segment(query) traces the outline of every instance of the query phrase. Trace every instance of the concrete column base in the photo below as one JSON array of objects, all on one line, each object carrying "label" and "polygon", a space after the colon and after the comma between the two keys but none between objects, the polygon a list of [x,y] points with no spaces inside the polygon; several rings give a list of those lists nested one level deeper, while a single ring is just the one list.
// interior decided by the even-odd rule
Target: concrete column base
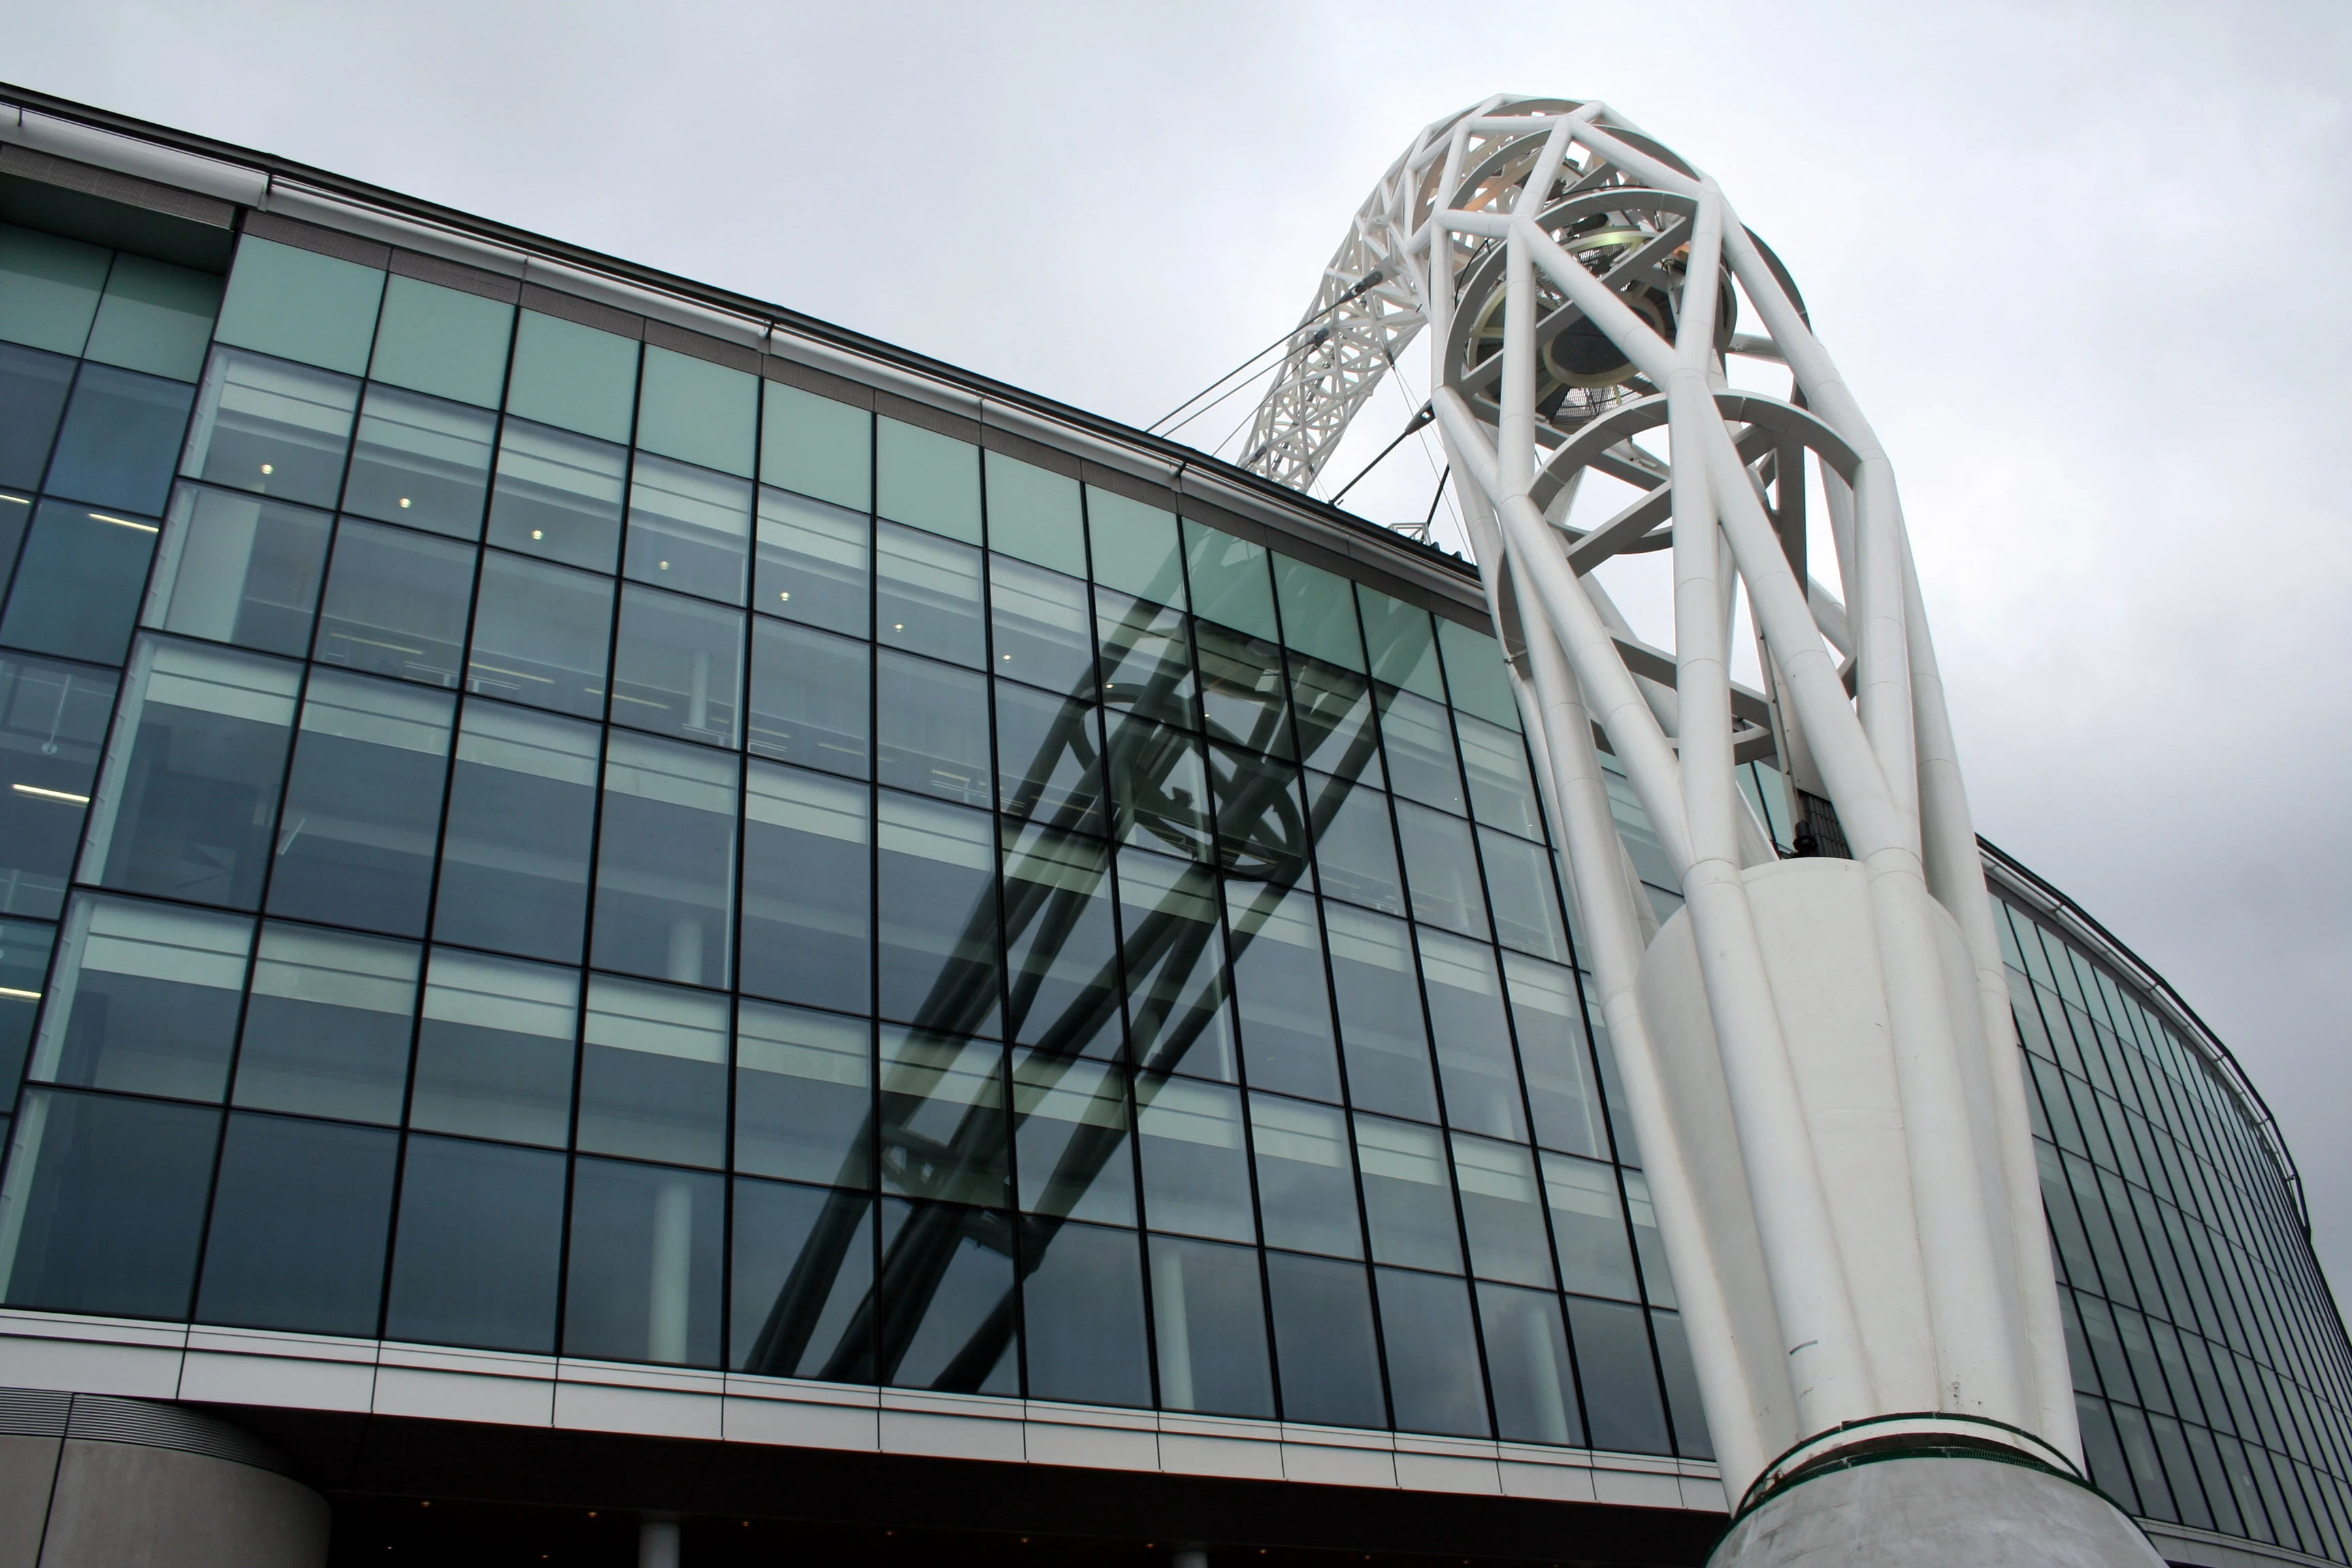
[{"label": "concrete column base", "polygon": [[1707,1568],[2164,1568],[2164,1562],[2134,1521],[2099,1494],[2040,1468],[1947,1454],[1892,1457],[1817,1474],[1791,1484],[1738,1521],[1711,1553]]},{"label": "concrete column base", "polygon": [[165,1403],[0,1389],[0,1568],[321,1568],[327,1558],[331,1512],[323,1497],[282,1472],[277,1457],[247,1433],[205,1415]]}]

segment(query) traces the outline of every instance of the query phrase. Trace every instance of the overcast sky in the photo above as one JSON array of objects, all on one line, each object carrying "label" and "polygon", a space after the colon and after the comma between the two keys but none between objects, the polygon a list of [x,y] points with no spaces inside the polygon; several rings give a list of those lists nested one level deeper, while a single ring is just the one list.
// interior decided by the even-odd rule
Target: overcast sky
[{"label": "overcast sky", "polygon": [[[1795,274],[1819,330],[1895,458],[1981,830],[2074,897],[2169,978],[2248,1066],[2297,1152],[2333,1278],[2352,1286],[2352,1073],[2346,1025],[2352,913],[2352,563],[2344,461],[2352,243],[2352,8],[2342,5],[1556,5],[1521,7],[1252,0],[1163,5],[658,4],[132,5],[12,6],[0,74],[22,84],[281,154],[779,302],[1112,416],[1145,424],[1293,322],[1362,196],[1422,123],[1495,91],[1602,98],[1712,174]],[[1381,521],[1422,513],[1433,470],[1409,445],[1349,499]],[[1409,403],[1384,390],[1330,471],[1344,478],[1394,432]]]}]

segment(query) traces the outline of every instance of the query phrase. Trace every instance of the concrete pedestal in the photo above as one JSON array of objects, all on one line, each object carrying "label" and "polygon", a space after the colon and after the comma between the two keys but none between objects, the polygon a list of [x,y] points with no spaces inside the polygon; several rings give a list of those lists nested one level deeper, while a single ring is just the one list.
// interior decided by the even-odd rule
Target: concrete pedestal
[{"label": "concrete pedestal", "polygon": [[23,1390],[0,1390],[0,1568],[320,1568],[327,1557],[331,1513],[323,1498],[283,1471],[276,1455],[242,1430],[199,1412],[163,1403]]},{"label": "concrete pedestal", "polygon": [[1994,1460],[1941,1455],[1887,1458],[1818,1474],[1790,1484],[1734,1526],[1710,1556],[1707,1568],[2163,1568],[2163,1561],[2137,1525],[2100,1494],[2041,1469]]}]

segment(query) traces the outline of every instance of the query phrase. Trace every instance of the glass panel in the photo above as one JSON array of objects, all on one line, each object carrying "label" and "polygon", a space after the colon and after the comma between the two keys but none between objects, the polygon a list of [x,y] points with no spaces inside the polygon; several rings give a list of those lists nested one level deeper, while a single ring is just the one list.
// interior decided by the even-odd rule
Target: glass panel
[{"label": "glass panel", "polygon": [[1688,1457],[1706,1459],[1714,1457],[1696,1374],[1682,1320],[1675,1313],[1653,1311],[1651,1317],[1679,1453]]},{"label": "glass panel", "polygon": [[46,468],[76,367],[72,359],[0,342],[0,484],[37,489]]},{"label": "glass panel", "polygon": [[106,1097],[27,1092],[14,1126],[5,1188],[1,1188],[0,1299],[8,1305],[72,1312],[184,1320],[188,1312],[220,1120],[219,1111]]},{"label": "glass panel", "polygon": [[272,922],[264,926],[238,1051],[234,1101],[240,1106],[389,1124],[401,1121],[420,966],[419,950],[408,943]]},{"label": "glass panel", "polygon": [[371,1338],[376,1331],[392,1208],[399,1136],[393,1131],[250,1114],[232,1114],[223,1145],[194,1317],[202,1322]]},{"label": "glass panel", "polygon": [[0,656],[0,761],[8,788],[0,797],[0,912],[54,918],[60,912],[98,770],[100,746],[118,683],[113,674],[32,659]]},{"label": "glass panel", "polygon": [[521,311],[506,405],[512,416],[614,442],[626,442],[630,437],[637,376],[638,342],[531,310]]},{"label": "glass panel", "polygon": [[1547,1196],[1565,1284],[1572,1291],[1632,1300],[1639,1298],[1614,1170],[1606,1164],[1546,1153],[1541,1158]]},{"label": "glass panel", "polygon": [[845,1381],[873,1381],[873,1198],[868,1194],[739,1179],[734,1184],[730,1364],[737,1370],[760,1374]]},{"label": "glass panel", "polygon": [[1021,1205],[1024,1212],[1129,1226],[1137,1221],[1126,1074],[1118,1068],[1033,1050],[1015,1053],[1013,1088]]},{"label": "glass panel", "polygon": [[1559,1299],[1549,1293],[1483,1283],[1476,1288],[1479,1314],[1482,1321],[1498,1435],[1506,1440],[1582,1447],[1584,1432]]},{"label": "glass panel", "polygon": [[1321,773],[1305,774],[1310,820],[1317,824],[1315,848],[1321,886],[1326,894],[1402,916],[1406,911],[1388,799],[1379,791]]},{"label": "glass panel", "polygon": [[992,451],[983,454],[990,542],[992,550],[1063,573],[1083,577],[1087,571],[1086,542],[1078,481]]},{"label": "glass panel", "polygon": [[1359,1114],[1355,1118],[1356,1139],[1373,1255],[1380,1262],[1458,1273],[1463,1268],[1453,1194],[1446,1174],[1447,1162],[1443,1135],[1433,1129]]},{"label": "glass panel", "polygon": [[880,1032],[880,1172],[883,1189],[914,1197],[1002,1204],[1011,1199],[1003,1068],[1003,1047],[992,1041],[968,1040],[886,1025]]},{"label": "glass panel", "polygon": [[878,835],[879,1009],[885,1017],[908,1019],[947,1033],[995,1034],[999,1014],[994,822],[983,814],[887,791],[880,798]]},{"label": "glass panel", "polygon": [[1254,1092],[1250,1097],[1252,1133],[1265,1244],[1270,1247],[1355,1258],[1362,1257],[1362,1241],[1345,1113],[1337,1109]]},{"label": "glass panel", "polygon": [[1031,1398],[1148,1407],[1152,1398],[1147,1347],[1140,1251],[1135,1232],[1032,1219],[1024,1227],[1025,1273],[1023,1290],[1028,1347],[1028,1394]]},{"label": "glass panel", "polygon": [[480,538],[495,438],[496,416],[483,409],[372,384],[362,405],[343,506],[347,511],[471,541]]},{"label": "glass panel", "polygon": [[591,726],[489,703],[467,702],[457,746],[435,930],[442,940],[568,963],[579,960],[583,934],[599,735]]},{"label": "glass panel", "polygon": [[223,280],[218,275],[121,252],[115,259],[84,354],[91,360],[185,382],[198,380],[223,293]]},{"label": "glass panel", "polygon": [[1207,770],[1199,740],[1182,731],[1112,710],[1105,715],[1108,730],[1108,780],[1114,809],[1114,831],[1121,842],[1208,860],[1213,851]]},{"label": "glass panel", "polygon": [[1326,904],[1333,977],[1351,1097],[1357,1107],[1430,1121],[1437,1120],[1435,1089],[1408,928],[1402,921]]},{"label": "glass panel", "polygon": [[316,658],[321,662],[453,689],[458,682],[478,552],[472,546],[347,518],[339,527],[321,608]]},{"label": "glass panel", "polygon": [[883,1379],[893,1384],[951,1392],[1014,1395],[1019,1387],[1010,1216],[1002,1214],[946,1205],[885,1199],[882,1205],[883,1298],[879,1362]]},{"label": "glass panel", "polygon": [[562,1230],[565,1159],[561,1153],[413,1135],[408,1140],[400,1196],[398,1230],[384,1330],[387,1339],[545,1353],[553,1350]]},{"label": "glass panel", "polygon": [[1308,892],[1229,881],[1226,885],[1234,972],[1246,1074],[1253,1086],[1334,1102],[1340,1098],[1337,1056],[1315,899]]},{"label": "glass panel", "polygon": [[489,543],[604,573],[613,572],[620,535],[627,450],[618,445],[509,417],[502,433],[488,528]]},{"label": "glass panel", "polygon": [[[1242,633],[1244,638],[1272,643],[1279,638],[1267,553],[1261,546],[1185,519],[1182,525],[1193,611],[1200,617]],[[1208,628],[1202,627],[1204,666],[1207,658]]]},{"label": "glass panel", "polygon": [[723,996],[595,975],[590,983],[582,1055],[576,1148],[589,1152],[717,1168],[725,1163],[730,1007]]},{"label": "glass panel", "polygon": [[1203,716],[1211,739],[1238,743],[1256,752],[1286,758],[1293,754],[1285,697],[1286,683],[1279,652],[1273,642],[1245,637],[1208,623],[1195,623],[1199,641]]},{"label": "glass panel", "polygon": [[1262,1417],[1271,1417],[1275,1411],[1258,1256],[1254,1249],[1156,1236],[1149,1239],[1160,1404],[1166,1409]]},{"label": "glass panel", "polygon": [[240,242],[215,332],[221,341],[357,374],[365,370],[386,275],[377,268],[248,236]]},{"label": "glass panel", "polygon": [[743,604],[751,526],[752,485],[747,480],[640,452],[632,469],[625,572],[628,576],[669,589],[738,605]]},{"label": "glass panel", "polygon": [[83,875],[117,888],[251,909],[259,901],[301,668],[278,660],[162,640],[143,640],[136,650],[110,755],[92,809]]},{"label": "glass panel", "polygon": [[26,1065],[35,1021],[44,994],[57,928],[45,922],[0,921],[0,1095],[12,1093]]},{"label": "glass panel", "polygon": [[871,507],[872,416],[869,411],[770,380],[765,384],[760,476],[764,481],[865,513]]},{"label": "glass panel", "polygon": [[1465,805],[1460,774],[1450,725],[1444,707],[1406,692],[1383,690],[1380,700],[1390,775],[1394,791],[1402,797],[1460,816]]},{"label": "glass panel", "polygon": [[1095,677],[1087,590],[1082,580],[1034,568],[1000,555],[990,556],[991,595],[998,674],[1060,692],[1091,696]]},{"label": "glass panel", "polygon": [[1239,1092],[1231,1089],[1147,1074],[1136,1081],[1146,1222],[1153,1228],[1245,1242],[1254,1239],[1249,1172],[1244,1141]]},{"label": "glass panel", "polygon": [[99,506],[152,515],[161,511],[171,480],[171,464],[187,419],[192,389],[184,384],[86,363],[77,382],[49,468],[47,489]]},{"label": "glass panel", "polygon": [[1466,1283],[1459,1280],[1383,1268],[1376,1270],[1396,1428],[1402,1430],[1483,1437],[1490,1435]]},{"label": "glass panel", "polygon": [[1118,973],[1108,851],[1098,842],[1008,823],[1003,827],[1006,870],[1003,887],[1011,987],[1007,1018],[1010,1038],[1063,1054],[1117,1055],[1121,1043]]},{"label": "glass panel", "polygon": [[614,658],[613,722],[731,748],[740,742],[738,722],[743,671],[744,617],[741,613],[633,585],[623,587],[620,624]]},{"label": "glass panel", "polygon": [[749,373],[650,344],[644,351],[641,397],[635,439],[641,449],[747,479],[753,473],[759,390],[759,379]]},{"label": "glass panel", "polygon": [[1585,1040],[1575,978],[1570,970],[1507,952],[1503,957],[1507,989],[1538,1141],[1547,1147],[1606,1159],[1610,1147],[1602,1111],[1603,1100]]},{"label": "glass panel", "polygon": [[[179,470],[187,476],[290,501],[331,508],[339,498],[361,384],[352,378],[227,349],[215,349],[199,395]],[[173,426],[186,420],[185,388],[174,388],[182,401]],[[159,432],[165,422],[160,410],[153,416]]]},{"label": "glass panel", "polygon": [[877,770],[880,782],[985,809],[991,805],[987,692],[984,676],[884,649],[877,656]]},{"label": "glass panel", "polygon": [[603,716],[614,588],[609,579],[491,551],[484,552],[466,689],[472,692],[591,718]]},{"label": "glass panel", "polygon": [[752,606],[763,612],[861,637],[868,635],[871,620],[868,600],[871,522],[866,516],[763,486],[758,492],[757,543]]},{"label": "glass panel", "polygon": [[373,380],[487,408],[498,407],[507,374],[508,351],[516,312],[512,304],[401,276],[388,278],[368,374]]},{"label": "glass panel", "polygon": [[1114,709],[1190,727],[1197,725],[1196,688],[1184,615],[1154,603],[1098,590],[1097,595],[1097,627],[1100,641],[1103,702]]},{"label": "glass panel", "polygon": [[1498,643],[1487,633],[1443,617],[1437,620],[1438,637],[1446,671],[1452,703],[1457,709],[1509,729],[1520,728],[1517,706]]},{"label": "glass panel", "polygon": [[748,992],[863,1014],[871,1000],[871,810],[867,790],[822,776],[753,762],[748,770],[745,827],[741,986]]},{"label": "glass panel", "polygon": [[99,305],[111,258],[107,249],[42,231],[0,224],[0,339],[70,355],[81,354]]},{"label": "glass panel", "polygon": [[1661,1454],[1670,1451],[1662,1404],[1641,1310],[1636,1308],[1572,1297],[1567,1303],[1593,1447],[1606,1450]]},{"label": "glass panel", "polygon": [[1525,1147],[1457,1134],[1452,1138],[1455,1176],[1458,1183],[1473,1272],[1486,1278],[1550,1289],[1554,1279],[1533,1154]]},{"label": "glass panel", "polygon": [[1494,950],[1425,930],[1419,933],[1423,972],[1449,1123],[1456,1127],[1525,1142],[1527,1127],[1506,1021]]},{"label": "glass panel", "polygon": [[752,624],[752,658],[749,747],[756,752],[860,779],[870,776],[868,748],[872,675],[869,645],[807,628],[755,618]]},{"label": "glass panel", "polygon": [[425,933],[455,704],[454,696],[320,670],[314,672],[307,689],[267,906],[272,914],[413,936]]},{"label": "glass panel", "polygon": [[737,760],[730,756],[613,731],[608,742],[593,952],[596,966],[690,984],[724,987],[729,984],[737,797]]},{"label": "glass panel", "polygon": [[1372,688],[1359,675],[1293,656],[1292,694],[1302,761],[1308,766],[1344,779],[1386,787],[1372,717]]},{"label": "glass panel", "polygon": [[64,926],[64,944],[29,1068],[32,1079],[128,1092],[217,1101],[225,1094],[253,928],[249,919],[126,900],[76,898]]},{"label": "glass panel", "polygon": [[1348,579],[1276,552],[1273,562],[1286,646],[1312,657],[1358,672],[1366,668],[1352,590]]},{"label": "glass panel", "polygon": [[982,605],[980,552],[929,534],[886,524],[877,529],[877,638],[884,644],[978,668],[987,664],[985,616]]},{"label": "glass panel", "polygon": [[1483,824],[1538,842],[1544,837],[1540,800],[1531,773],[1525,742],[1518,732],[1465,715],[1458,715],[1456,722],[1469,784],[1469,801],[1473,815]]},{"label": "glass panel", "polygon": [[725,1183],[720,1175],[583,1158],[575,1164],[563,1341],[566,1356],[715,1367],[719,1360]]},{"label": "glass panel", "polygon": [[1647,1299],[1653,1306],[1673,1309],[1679,1305],[1645,1177],[1639,1171],[1623,1172],[1624,1190]]},{"label": "glass panel", "polygon": [[1289,764],[1223,746],[1213,746],[1209,753],[1219,838],[1219,859],[1229,876],[1238,880],[1263,881],[1278,889],[1297,887],[1312,891],[1311,841],[1300,800],[1298,770]]},{"label": "glass panel", "polygon": [[872,1184],[872,1026],[865,1020],[746,1001],[740,1005],[737,1025],[734,1167],[741,1172],[864,1187]]},{"label": "glass panel", "polygon": [[1265,1258],[1275,1336],[1280,1364],[1283,1415],[1286,1421],[1362,1427],[1385,1427],[1387,1421],[1367,1280],[1362,1265],[1271,1252]]},{"label": "glass panel", "polygon": [[579,977],[575,971],[437,948],[432,955],[417,1045],[411,1126],[563,1147],[568,1139]]},{"label": "glass panel", "polygon": [[325,512],[192,486],[176,490],[144,616],[147,625],[179,634],[299,657],[310,648],[315,605],[322,581],[331,519]]},{"label": "glass panel", "polygon": [[1426,610],[1402,602],[1359,583],[1354,587],[1371,658],[1371,673],[1384,684],[1402,688],[1434,700],[1444,702],[1445,695],[1431,616]]},{"label": "glass panel", "polygon": [[976,545],[982,542],[979,456],[971,444],[884,416],[877,420],[876,511],[884,518]]},{"label": "glass panel", "polygon": [[1213,876],[1204,868],[1126,849],[1118,858],[1123,929],[1122,951],[1129,999],[1129,1025],[1136,1061],[1143,1067],[1231,1080],[1236,1074],[1233,1029],[1225,1001],[1224,963]]},{"label": "glass panel", "polygon": [[1497,937],[1503,944],[1565,963],[1570,958],[1567,931],[1553,879],[1553,867],[1549,852],[1538,845],[1481,827],[1477,832]]},{"label": "glass panel", "polygon": [[5,616],[0,618],[0,640],[20,648],[108,665],[121,664],[138,613],[159,525],[50,500],[40,504],[23,549]]},{"label": "glass panel", "polygon": [[1064,830],[1102,833],[1102,763],[1097,710],[1079,700],[1056,697],[1005,682],[994,683],[1001,809],[1013,816],[1034,819]]},{"label": "glass panel", "polygon": [[1181,608],[1186,605],[1182,556],[1182,537],[1173,512],[1088,485],[1085,490],[1095,580],[1124,594]]}]

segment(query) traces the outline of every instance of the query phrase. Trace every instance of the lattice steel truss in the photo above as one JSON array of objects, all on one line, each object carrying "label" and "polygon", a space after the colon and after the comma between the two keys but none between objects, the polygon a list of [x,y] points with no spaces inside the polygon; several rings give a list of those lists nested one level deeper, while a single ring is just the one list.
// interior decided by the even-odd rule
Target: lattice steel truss
[{"label": "lattice steel truss", "polygon": [[[1497,98],[1424,129],[1358,213],[1256,421],[1245,462],[1303,489],[1407,340],[1428,328],[1433,408],[1560,841],[1685,1316],[1712,1431],[1734,1497],[1864,1436],[2006,1444],[2031,1460],[2070,1468],[2080,1452],[2003,965],[1891,466],[1776,258],[1739,223],[1716,183],[1595,101]],[[1614,752],[1680,881],[1685,909],[1660,929],[1634,879],[1612,813],[1597,746]],[[1591,572],[1619,552],[1673,552],[1675,648],[1641,645]],[[1790,784],[1804,858],[1782,860],[1736,784],[1739,762],[1771,754]],[[1767,689],[1748,693],[1728,678],[1734,597],[1745,592]],[[1592,472],[1633,486],[1633,500],[1602,521],[1570,526],[1570,501]],[[1780,398],[1728,387],[1727,352],[1786,364],[1793,387]],[[1837,590],[1813,580],[1806,556],[1809,487],[1827,510]],[[1742,302],[1766,336],[1734,332]]]}]

